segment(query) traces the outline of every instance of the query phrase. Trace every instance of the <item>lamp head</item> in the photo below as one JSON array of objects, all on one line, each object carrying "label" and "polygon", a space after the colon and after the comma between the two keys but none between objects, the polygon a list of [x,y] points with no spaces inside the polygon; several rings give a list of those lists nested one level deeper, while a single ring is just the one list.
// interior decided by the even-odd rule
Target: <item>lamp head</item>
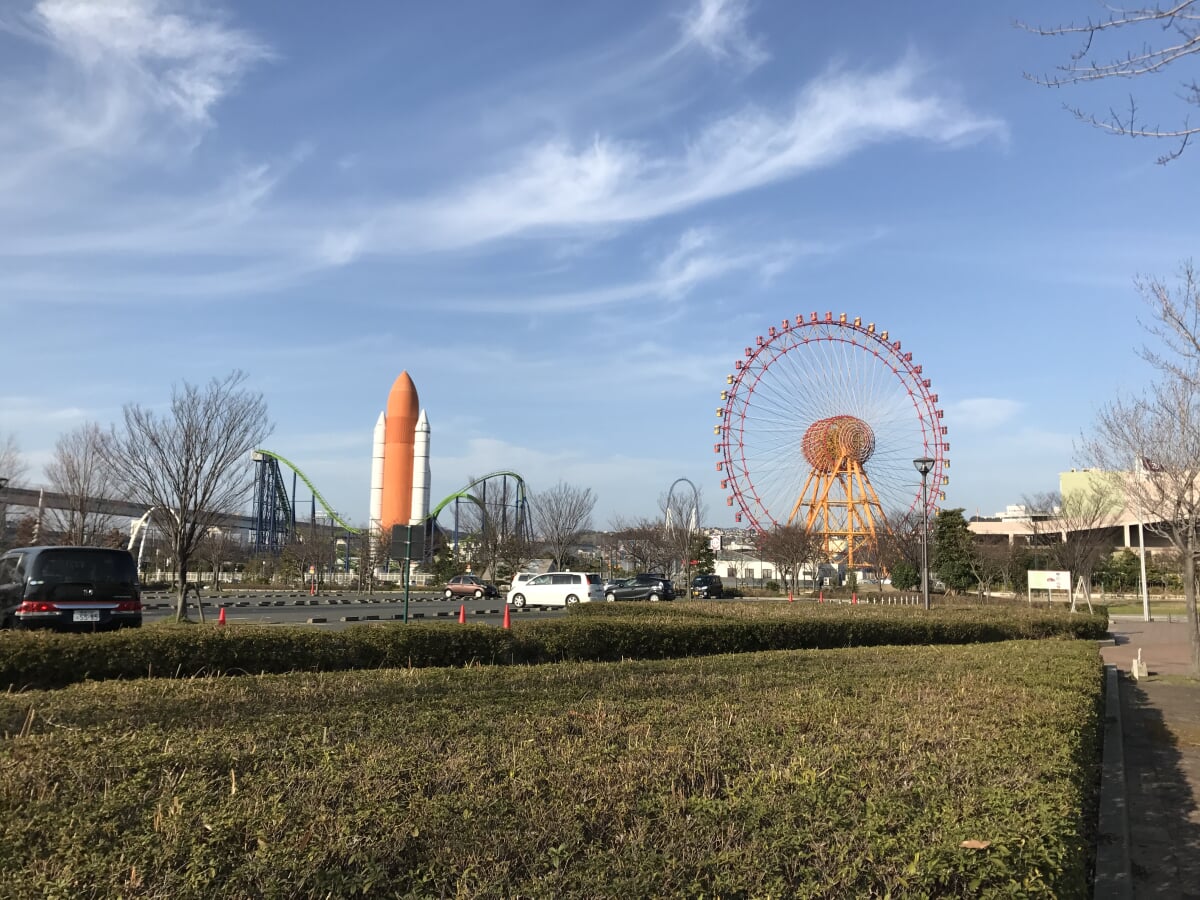
[{"label": "lamp head", "polygon": [[921,457],[913,460],[914,466],[923,478],[927,477],[932,470],[935,463],[934,459],[927,457]]}]

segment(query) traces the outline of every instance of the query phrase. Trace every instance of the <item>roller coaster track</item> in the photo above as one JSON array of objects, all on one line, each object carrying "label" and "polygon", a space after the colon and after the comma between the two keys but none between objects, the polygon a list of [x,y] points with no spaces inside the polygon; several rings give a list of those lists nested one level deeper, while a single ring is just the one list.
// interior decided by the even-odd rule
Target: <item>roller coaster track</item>
[{"label": "roller coaster track", "polygon": [[[451,504],[459,500],[473,503],[485,518],[489,513],[486,504],[486,481],[499,478],[512,478],[516,484],[513,501],[514,511],[514,526],[519,530],[529,531],[528,499],[524,479],[518,473],[508,470],[500,470],[475,479],[461,489],[444,498],[425,518],[426,522],[436,522],[438,515]],[[313,483],[298,466],[279,453],[259,448],[254,453],[276,466],[282,465],[291,470],[310,492],[314,499],[333,522],[350,533],[359,534],[361,530],[350,525],[333,509]],[[261,483],[260,490],[274,495],[269,508],[289,511],[284,514],[290,519],[294,498],[289,498],[287,490],[280,478],[276,475]],[[265,513],[267,525],[258,524],[260,531],[265,527],[270,529],[270,534],[264,539],[272,543],[276,540],[274,526],[269,524],[273,520],[274,513]],[[485,497],[481,498],[475,491],[483,484]],[[456,511],[454,527],[457,542],[458,517]],[[268,508],[265,494],[261,498],[264,509]],[[256,502],[256,517],[261,514]]]},{"label": "roller coaster track", "polygon": [[517,484],[517,503],[524,505],[527,501],[524,479],[516,472],[505,470],[500,470],[477,478],[461,489],[443,499],[429,514],[428,518],[435,519],[442,510],[456,499],[463,499],[470,500],[483,509],[482,501],[478,497],[471,493],[472,490],[490,479],[507,476],[513,478]]},{"label": "roller coaster track", "polygon": [[[360,529],[354,527],[344,521],[328,503],[306,475],[294,464],[280,454],[264,449],[258,449],[254,452],[270,458],[284,465],[296,474],[303,483],[311,492],[313,496],[331,520],[350,533],[359,533]],[[285,494],[282,499],[285,506],[290,504]]]}]

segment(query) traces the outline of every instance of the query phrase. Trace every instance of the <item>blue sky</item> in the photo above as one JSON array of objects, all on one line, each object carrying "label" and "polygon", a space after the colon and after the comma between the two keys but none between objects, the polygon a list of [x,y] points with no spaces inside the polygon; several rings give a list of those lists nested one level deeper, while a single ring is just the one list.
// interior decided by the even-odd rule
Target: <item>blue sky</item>
[{"label": "blue sky", "polygon": [[[1193,251],[1195,153],[1163,168],[1156,144],[1106,137],[1063,112],[1063,101],[1106,109],[1135,88],[1152,111],[1183,76],[1066,92],[1039,88],[1021,77],[1062,63],[1074,45],[1018,31],[1014,19],[1048,23],[1041,2],[873,4],[870,8],[739,0],[566,4],[549,0],[461,4],[228,4],[150,0],[0,1],[0,295],[8,376],[0,392],[0,435],[16,434],[36,482],[59,434],[86,421],[113,422],[125,402],[163,404],[175,380],[201,381],[241,367],[267,399],[276,427],[268,447],[297,462],[345,516],[366,520],[372,429],[396,374],[409,370],[431,422],[434,500],[487,470],[517,469],[537,491],[561,479],[597,492],[596,525],[650,514],[676,477],[701,486],[710,524],[733,524],[714,466],[712,431],[719,393],[741,350],[784,318],[826,310],[876,322],[915,355],[940,396],[952,450],[946,504],[990,514],[1025,495],[1054,488],[1100,403],[1145,381],[1135,275],[1171,276]],[[1102,12],[1084,0],[1054,3],[1056,22]]]}]

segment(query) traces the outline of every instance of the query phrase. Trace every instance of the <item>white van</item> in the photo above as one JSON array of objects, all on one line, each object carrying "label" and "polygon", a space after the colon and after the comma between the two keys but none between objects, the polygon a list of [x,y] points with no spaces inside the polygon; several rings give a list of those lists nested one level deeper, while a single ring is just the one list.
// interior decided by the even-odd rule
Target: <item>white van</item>
[{"label": "white van", "polygon": [[598,575],[594,573],[570,572],[554,572],[534,576],[527,581],[512,588],[507,595],[507,602],[517,608],[528,606],[567,606],[582,602],[603,601],[602,586]]}]

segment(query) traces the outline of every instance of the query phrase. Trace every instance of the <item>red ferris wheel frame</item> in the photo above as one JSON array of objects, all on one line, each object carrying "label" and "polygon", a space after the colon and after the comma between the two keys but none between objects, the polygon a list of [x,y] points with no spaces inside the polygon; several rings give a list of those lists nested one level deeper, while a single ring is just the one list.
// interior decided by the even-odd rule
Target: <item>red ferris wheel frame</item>
[{"label": "red ferris wheel frame", "polygon": [[[944,470],[949,469],[947,429],[942,423],[943,412],[921,365],[913,362],[911,352],[903,351],[900,340],[891,341],[887,331],[878,332],[873,323],[863,324],[860,318],[826,312],[823,318],[813,311],[807,320],[800,314],[793,321],[784,319],[779,328],[771,325],[766,336],[758,335],[754,346],[745,348],[744,359],[735,360],[735,372],[726,377],[727,389],[720,394],[725,404],[716,411],[720,422],[714,427],[714,452],[722,457],[716,468],[722,473],[721,488],[728,491],[727,505],[738,507],[736,522],[746,521],[760,533],[782,524],[754,487],[750,463],[746,460],[744,438],[744,413],[762,379],[776,361],[786,353],[813,341],[841,341],[873,355],[900,380],[907,392],[921,427],[922,446],[914,449],[914,455],[925,455],[934,461],[930,472],[927,511],[932,516],[945,496],[941,488],[949,482]],[[920,510],[921,493],[917,491],[907,511]],[[812,331],[798,340],[795,333]]]}]

